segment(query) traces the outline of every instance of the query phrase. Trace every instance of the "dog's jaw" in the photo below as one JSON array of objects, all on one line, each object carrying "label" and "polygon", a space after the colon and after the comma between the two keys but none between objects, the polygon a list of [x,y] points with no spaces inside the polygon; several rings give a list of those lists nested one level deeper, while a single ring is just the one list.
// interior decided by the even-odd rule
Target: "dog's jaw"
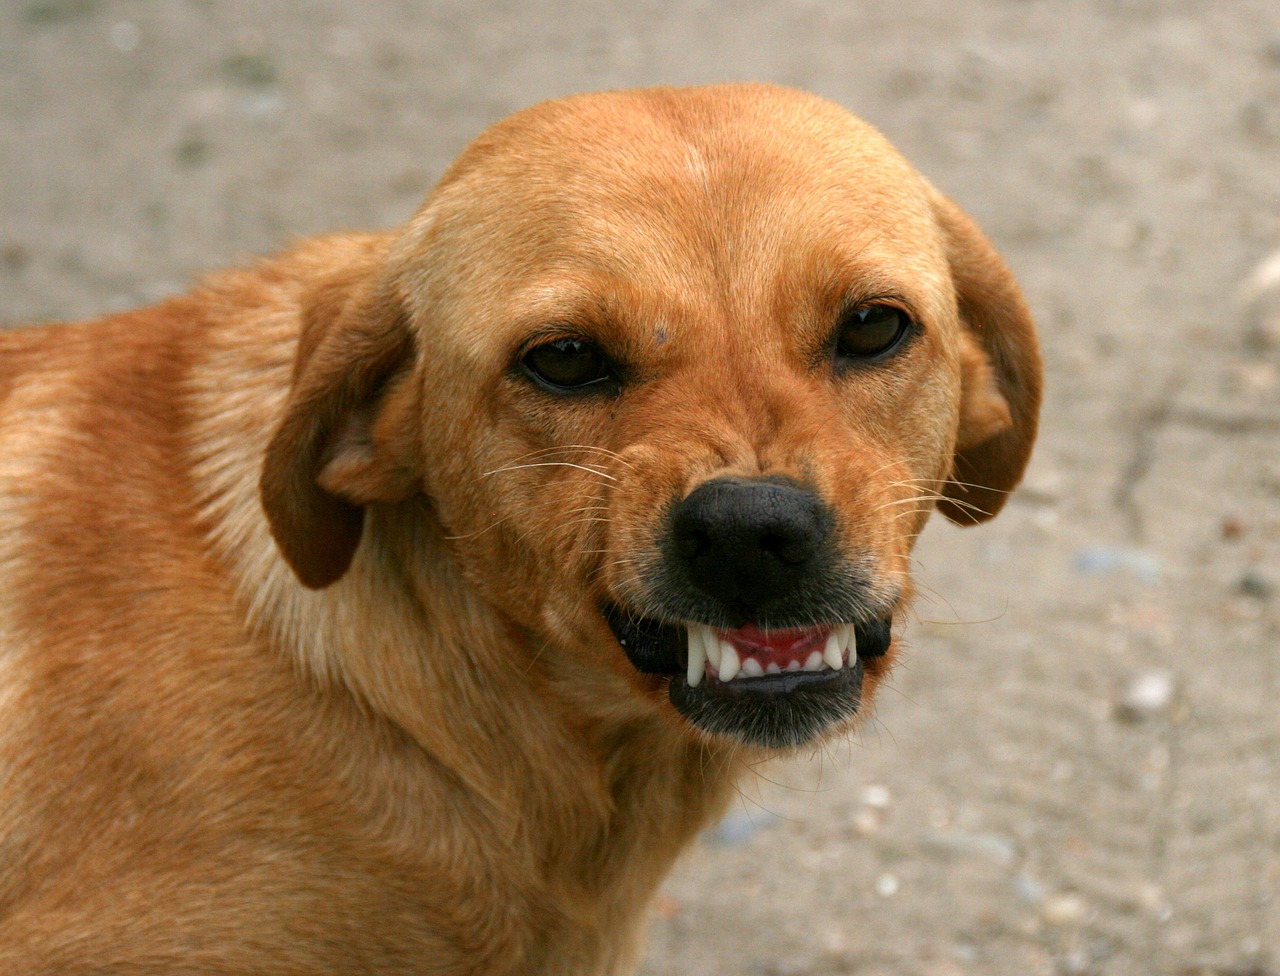
[{"label": "dog's jaw", "polygon": [[845,726],[858,712],[863,702],[863,683],[869,662],[878,670],[891,647],[891,617],[856,623],[819,624],[769,631],[750,624],[729,630],[695,622],[669,623],[631,616],[612,605],[605,605],[604,615],[629,662],[640,672],[665,678],[671,706],[697,730],[733,742],[771,749],[788,749],[803,746]]}]

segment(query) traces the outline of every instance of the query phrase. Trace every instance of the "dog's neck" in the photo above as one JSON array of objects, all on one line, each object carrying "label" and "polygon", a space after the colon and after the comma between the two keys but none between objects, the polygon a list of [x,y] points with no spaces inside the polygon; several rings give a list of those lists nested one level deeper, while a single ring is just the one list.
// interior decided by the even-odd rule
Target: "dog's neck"
[{"label": "dog's neck", "polygon": [[479,846],[488,846],[501,883],[530,889],[557,920],[547,924],[545,951],[554,959],[567,942],[585,959],[633,940],[610,941],[599,934],[636,928],[653,893],[696,831],[723,810],[740,764],[732,752],[709,747],[681,733],[674,722],[639,712],[629,728],[604,714],[593,714],[591,695],[538,663],[556,657],[520,646],[495,612],[473,591],[432,532],[418,502],[369,513],[365,539],[346,577],[319,593],[301,588],[280,561],[272,559],[253,612],[256,624],[315,681],[319,694],[351,694],[381,719],[398,727],[452,779],[452,803],[467,797],[455,816],[459,829],[474,832]]}]

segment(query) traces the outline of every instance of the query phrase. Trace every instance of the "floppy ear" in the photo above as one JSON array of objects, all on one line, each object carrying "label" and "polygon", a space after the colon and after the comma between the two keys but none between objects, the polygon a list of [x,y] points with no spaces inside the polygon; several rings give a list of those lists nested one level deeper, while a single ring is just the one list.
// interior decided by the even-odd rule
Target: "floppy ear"
[{"label": "floppy ear", "polygon": [[933,205],[943,232],[962,325],[961,360],[963,383],[957,448],[951,478],[937,507],[953,522],[970,526],[996,515],[1024,473],[1036,435],[1042,387],[1042,365],[1033,322],[1015,280],[989,241],[969,218],[950,201],[938,194]]},{"label": "floppy ear", "polygon": [[336,582],[348,569],[363,532],[364,505],[400,501],[412,495],[420,484],[412,435],[413,392],[410,377],[414,349],[401,305],[377,277],[379,264],[368,256],[319,283],[303,300],[302,327],[285,414],[266,452],[260,487],[262,501],[276,544],[303,584],[316,590]]}]

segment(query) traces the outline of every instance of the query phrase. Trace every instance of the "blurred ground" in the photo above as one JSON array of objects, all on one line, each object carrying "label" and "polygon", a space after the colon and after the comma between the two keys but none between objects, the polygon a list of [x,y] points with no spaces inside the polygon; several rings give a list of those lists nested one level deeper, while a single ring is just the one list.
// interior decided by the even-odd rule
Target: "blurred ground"
[{"label": "blurred ground", "polygon": [[651,83],[767,78],[829,95],[880,126],[919,167],[978,218],[1018,273],[1044,330],[1050,382],[1042,443],[1026,489],[995,524],[970,532],[932,525],[918,558],[926,593],[908,635],[912,650],[873,721],[854,743],[762,772],[727,823],[686,858],[658,901],[645,976],[721,974],[1135,974],[1275,976],[1280,970],[1280,264],[1263,264],[1280,246],[1280,9],[1273,0],[904,0],[900,2],[471,2],[4,0],[0,5],[0,316],[10,321],[71,316],[130,306],[182,289],[196,272],[280,247],[291,235],[388,225],[409,216],[449,160],[486,124],[528,103],[573,91]]}]

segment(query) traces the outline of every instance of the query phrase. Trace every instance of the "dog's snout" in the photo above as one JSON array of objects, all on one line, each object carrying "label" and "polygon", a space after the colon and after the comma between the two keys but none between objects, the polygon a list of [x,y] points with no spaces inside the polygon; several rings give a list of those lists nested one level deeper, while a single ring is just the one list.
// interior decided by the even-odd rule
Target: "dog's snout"
[{"label": "dog's snout", "polygon": [[833,520],[828,508],[813,491],[785,480],[725,478],[703,483],[676,506],[670,528],[674,551],[694,588],[751,617],[751,611],[785,597],[811,572],[830,542]]}]

